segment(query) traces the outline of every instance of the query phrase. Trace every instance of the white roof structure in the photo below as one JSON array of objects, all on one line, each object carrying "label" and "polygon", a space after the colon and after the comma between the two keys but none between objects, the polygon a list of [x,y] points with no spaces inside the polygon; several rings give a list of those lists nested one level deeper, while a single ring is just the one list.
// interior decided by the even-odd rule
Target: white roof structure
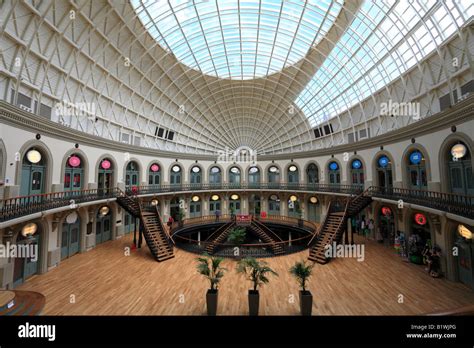
[{"label": "white roof structure", "polygon": [[188,153],[209,154],[246,147],[263,154],[281,154],[326,148],[400,129],[442,110],[439,99],[447,95],[455,103],[461,85],[472,80],[474,44],[472,25],[474,5],[470,0],[345,0],[260,0],[186,0],[44,1],[29,0],[4,2],[0,17],[0,83],[3,99],[17,105],[24,105],[24,97],[31,99],[31,111],[90,134],[149,148]]}]

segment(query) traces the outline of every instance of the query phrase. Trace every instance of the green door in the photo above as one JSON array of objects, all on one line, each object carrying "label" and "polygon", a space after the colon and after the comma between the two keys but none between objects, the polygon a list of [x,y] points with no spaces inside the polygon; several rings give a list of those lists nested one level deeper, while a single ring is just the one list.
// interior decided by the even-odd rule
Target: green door
[{"label": "green door", "polygon": [[135,231],[135,219],[132,215],[127,212],[125,212],[124,221],[124,233],[127,234],[132,232]]},{"label": "green door", "polygon": [[62,227],[61,255],[61,259],[67,258],[79,252],[80,220],[79,218],[72,224],[64,223]]},{"label": "green door", "polygon": [[111,218],[110,214],[105,216],[97,218],[96,227],[96,245],[100,244],[111,239]]},{"label": "green door", "polygon": [[64,183],[64,191],[74,191],[81,190],[83,186],[83,169],[81,168],[71,168],[67,167],[65,170]]},{"label": "green door", "polygon": [[21,188],[20,192],[21,196],[26,196],[45,193],[44,192],[45,168],[44,166],[32,165],[23,165],[22,169],[21,184]]},{"label": "green door", "polygon": [[17,240],[17,245],[28,245],[30,251],[34,249],[37,254],[35,258],[27,257],[23,258],[17,257],[14,262],[14,276],[13,280],[14,282],[13,286],[16,287],[21,284],[30,277],[38,272],[39,263],[40,241],[39,234],[36,234],[28,240],[24,239]]},{"label": "green door", "polygon": [[229,201],[229,214],[234,210],[235,215],[240,214],[241,203],[240,200]]},{"label": "green door", "polygon": [[201,206],[201,202],[199,201],[195,202],[191,201],[189,207],[190,214],[190,218],[199,217],[203,216],[202,215]]}]

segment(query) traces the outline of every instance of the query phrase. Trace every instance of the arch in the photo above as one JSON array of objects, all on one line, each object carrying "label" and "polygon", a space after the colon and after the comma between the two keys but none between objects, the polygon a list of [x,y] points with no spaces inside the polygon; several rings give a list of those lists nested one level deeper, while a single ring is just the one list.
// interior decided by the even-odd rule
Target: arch
[{"label": "arch", "polygon": [[126,178],[127,166],[132,162],[136,163],[138,168],[138,186],[140,186],[142,181],[141,179],[143,176],[143,169],[142,164],[137,158],[131,157],[130,156],[129,160],[125,161],[123,168],[123,173],[124,183],[126,182]]},{"label": "arch", "polygon": [[117,163],[115,159],[111,154],[107,153],[102,155],[101,155],[96,162],[95,167],[95,177],[96,183],[98,183],[99,167],[102,160],[107,159],[111,161],[113,168],[113,172],[112,179],[113,185],[111,186],[116,186],[118,181],[117,168]]},{"label": "arch", "polygon": [[[65,169],[66,169],[67,161],[70,156],[74,154],[78,155],[80,157],[82,162],[81,162],[83,170],[84,180],[83,178],[84,186],[89,184],[89,161],[85,152],[79,149],[74,148],[69,150],[64,154],[61,164],[60,173],[60,183],[64,185]],[[88,187],[84,187],[81,189],[85,189]]]},{"label": "arch", "polygon": [[[41,219],[34,219],[17,225],[17,226],[13,231],[12,241],[15,243],[20,236],[21,231],[23,227],[26,223],[33,223],[37,224],[38,228],[37,234],[39,238],[38,241],[39,246],[38,249],[36,272],[30,275],[46,273],[48,269],[48,256],[49,238],[50,230],[48,220],[39,218]],[[15,286],[15,264],[13,260],[13,266],[12,285]],[[22,271],[22,284],[25,280],[23,270]],[[21,258],[15,258],[16,260]],[[22,268],[24,265],[22,262]]]},{"label": "arch", "polygon": [[[215,167],[219,168],[220,169],[221,177],[220,184],[224,183],[225,181],[226,172],[223,167],[219,164],[215,163],[213,163],[209,165],[206,171],[207,171],[207,175],[208,183],[211,184],[211,169]],[[215,184],[217,184],[216,182]]]},{"label": "arch", "polygon": [[[79,210],[74,210],[67,213],[63,215],[59,220],[58,224],[57,243],[57,248],[62,249],[63,226],[66,221],[67,216],[75,211],[77,213],[77,217],[79,221],[78,249],[77,253],[83,252],[82,245],[83,245],[82,241],[85,240],[85,232],[86,230],[84,225],[87,225],[87,220],[83,218],[88,214],[81,213]],[[61,253],[60,260],[64,259],[63,258]],[[69,255],[65,258],[68,258],[74,255]]]},{"label": "arch", "polygon": [[326,162],[324,166],[324,170],[326,182],[328,184],[330,184],[330,173],[331,175],[329,168],[330,163],[334,162],[337,163],[339,172],[339,183],[334,184],[337,185],[343,184],[342,183],[343,174],[342,169],[343,169],[339,160],[335,158],[329,158]]},{"label": "arch", "polygon": [[381,156],[384,155],[388,157],[392,165],[391,169],[392,175],[392,182],[395,183],[396,181],[396,164],[394,160],[394,158],[391,154],[391,153],[385,150],[379,150],[374,156],[372,161],[371,168],[372,172],[373,182],[375,186],[380,186],[380,184],[378,181],[377,169],[378,167],[378,161]]},{"label": "arch", "polygon": [[304,178],[304,182],[305,184],[309,184],[308,177],[307,172],[308,174],[308,170],[311,165],[315,165],[316,166],[317,174],[317,183],[319,183],[320,179],[320,167],[318,163],[316,161],[312,160],[308,162],[307,162],[304,167],[304,174],[303,172]]},{"label": "arch", "polygon": [[187,182],[187,174],[185,169],[186,167],[180,162],[177,161],[170,163],[167,173],[168,172],[169,185],[170,184],[171,185],[173,170],[173,169],[176,165],[180,167],[181,169],[180,174],[181,172],[181,182],[177,184],[175,182],[175,185],[181,185]]},{"label": "arch", "polygon": [[281,182],[282,178],[282,171],[281,166],[276,163],[270,163],[265,167],[264,174],[264,181],[268,183],[269,181],[269,169],[274,166],[278,168],[279,172],[279,182]]},{"label": "arch", "polygon": [[239,169],[240,173],[239,172],[240,178],[240,184],[245,181],[245,172],[243,168],[238,164],[237,163],[229,166],[227,170],[227,180],[230,184],[231,170],[231,169],[235,167]]},{"label": "arch", "polygon": [[[367,166],[365,161],[363,157],[359,155],[352,155],[347,162],[346,167],[347,179],[347,183],[351,185],[353,184],[352,176],[352,172],[353,170],[352,165],[353,161],[357,159],[358,160],[362,163],[362,168],[358,170],[363,172],[363,183],[367,182]],[[362,182],[358,184],[363,185]]]},{"label": "arch", "polygon": [[42,154],[45,158],[45,163],[46,173],[45,177],[46,177],[45,183],[44,192],[52,192],[52,185],[53,161],[53,157],[52,153],[47,145],[43,142],[39,140],[33,139],[35,140],[30,140],[23,144],[19,151],[20,156],[20,160],[16,163],[15,185],[19,186],[21,191],[21,179],[23,162],[24,156],[29,149],[34,147],[39,149]]},{"label": "arch", "polygon": [[441,191],[446,193],[450,192],[449,179],[447,163],[448,163],[448,153],[450,152],[450,148],[455,144],[460,141],[464,143],[468,148],[469,152],[470,150],[472,168],[474,168],[474,142],[471,137],[466,134],[462,132],[458,132],[452,133],[446,137],[440,147],[438,158],[440,177]]},{"label": "arch", "polygon": [[427,151],[424,146],[418,143],[414,143],[407,146],[402,155],[401,161],[402,179],[402,184],[404,188],[410,188],[410,179],[408,175],[409,156],[410,156],[412,152],[416,150],[422,153],[425,161],[425,168],[426,174],[427,186],[430,181],[432,181],[431,176],[431,165],[429,156]]},{"label": "arch", "polygon": [[[252,164],[245,168],[246,181],[249,185],[258,186],[260,185],[263,179],[263,172],[261,166],[257,164]],[[251,168],[252,168],[255,167],[258,169],[258,182],[250,182],[250,177],[251,177],[249,172]]]},{"label": "arch", "polygon": [[192,169],[195,167],[199,167],[200,169],[201,180],[200,184],[202,184],[205,182],[206,178],[205,172],[206,172],[204,168],[201,164],[197,163],[192,163],[189,167],[188,169],[189,173],[189,182],[191,185],[192,176],[193,174]]},{"label": "arch", "polygon": [[158,160],[154,159],[150,161],[149,161],[146,167],[145,169],[144,167],[144,174],[146,179],[145,181],[147,185],[152,185],[155,183],[150,184],[149,177],[150,173],[150,169],[153,164],[157,164],[159,167],[159,171],[156,173],[160,173],[160,183],[161,185],[164,180],[164,176],[166,172],[164,169],[163,164]]},{"label": "arch", "polygon": [[284,173],[282,173],[284,176],[283,182],[284,181],[288,183],[289,183],[290,179],[289,181],[290,174],[289,169],[291,166],[295,166],[296,167],[297,179],[298,179],[296,183],[293,184],[297,184],[301,182],[301,170],[300,166],[296,163],[295,162],[291,162],[286,165],[285,166]]}]

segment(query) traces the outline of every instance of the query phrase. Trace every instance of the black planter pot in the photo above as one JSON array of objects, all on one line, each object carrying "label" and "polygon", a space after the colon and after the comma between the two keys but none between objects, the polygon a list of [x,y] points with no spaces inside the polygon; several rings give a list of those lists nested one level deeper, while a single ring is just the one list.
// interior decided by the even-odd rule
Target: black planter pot
[{"label": "black planter pot", "polygon": [[206,297],[207,310],[208,316],[216,316],[217,311],[218,295],[218,290],[213,290],[209,289],[207,292]]},{"label": "black planter pot", "polygon": [[312,307],[313,297],[310,291],[300,291],[300,301],[301,315],[304,316],[311,316],[312,312]]},{"label": "black planter pot", "polygon": [[249,290],[248,294],[249,304],[249,315],[252,316],[258,316],[259,308],[259,291],[257,290]]}]

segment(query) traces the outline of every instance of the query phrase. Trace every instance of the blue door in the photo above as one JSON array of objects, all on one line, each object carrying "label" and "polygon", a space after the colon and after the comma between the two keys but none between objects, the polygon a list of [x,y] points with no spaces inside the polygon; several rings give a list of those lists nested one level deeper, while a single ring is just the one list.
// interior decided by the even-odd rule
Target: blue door
[{"label": "blue door", "polygon": [[22,170],[20,196],[26,196],[45,193],[44,192],[45,167],[41,165],[23,165]]},{"label": "blue door", "polygon": [[79,252],[80,220],[79,218],[72,224],[64,223],[62,227],[61,255],[61,259],[67,258]]},{"label": "blue door", "polygon": [[100,214],[97,218],[96,227],[96,243],[97,245],[102,243],[111,239],[111,218],[110,214],[105,216],[100,216]]},{"label": "blue door", "polygon": [[14,265],[14,269],[13,286],[17,287],[30,277],[38,272],[39,262],[40,242],[39,233],[27,240],[20,235],[16,243],[19,246],[28,245],[30,250],[35,250],[36,254],[34,258],[30,257],[19,257],[15,258]]}]

